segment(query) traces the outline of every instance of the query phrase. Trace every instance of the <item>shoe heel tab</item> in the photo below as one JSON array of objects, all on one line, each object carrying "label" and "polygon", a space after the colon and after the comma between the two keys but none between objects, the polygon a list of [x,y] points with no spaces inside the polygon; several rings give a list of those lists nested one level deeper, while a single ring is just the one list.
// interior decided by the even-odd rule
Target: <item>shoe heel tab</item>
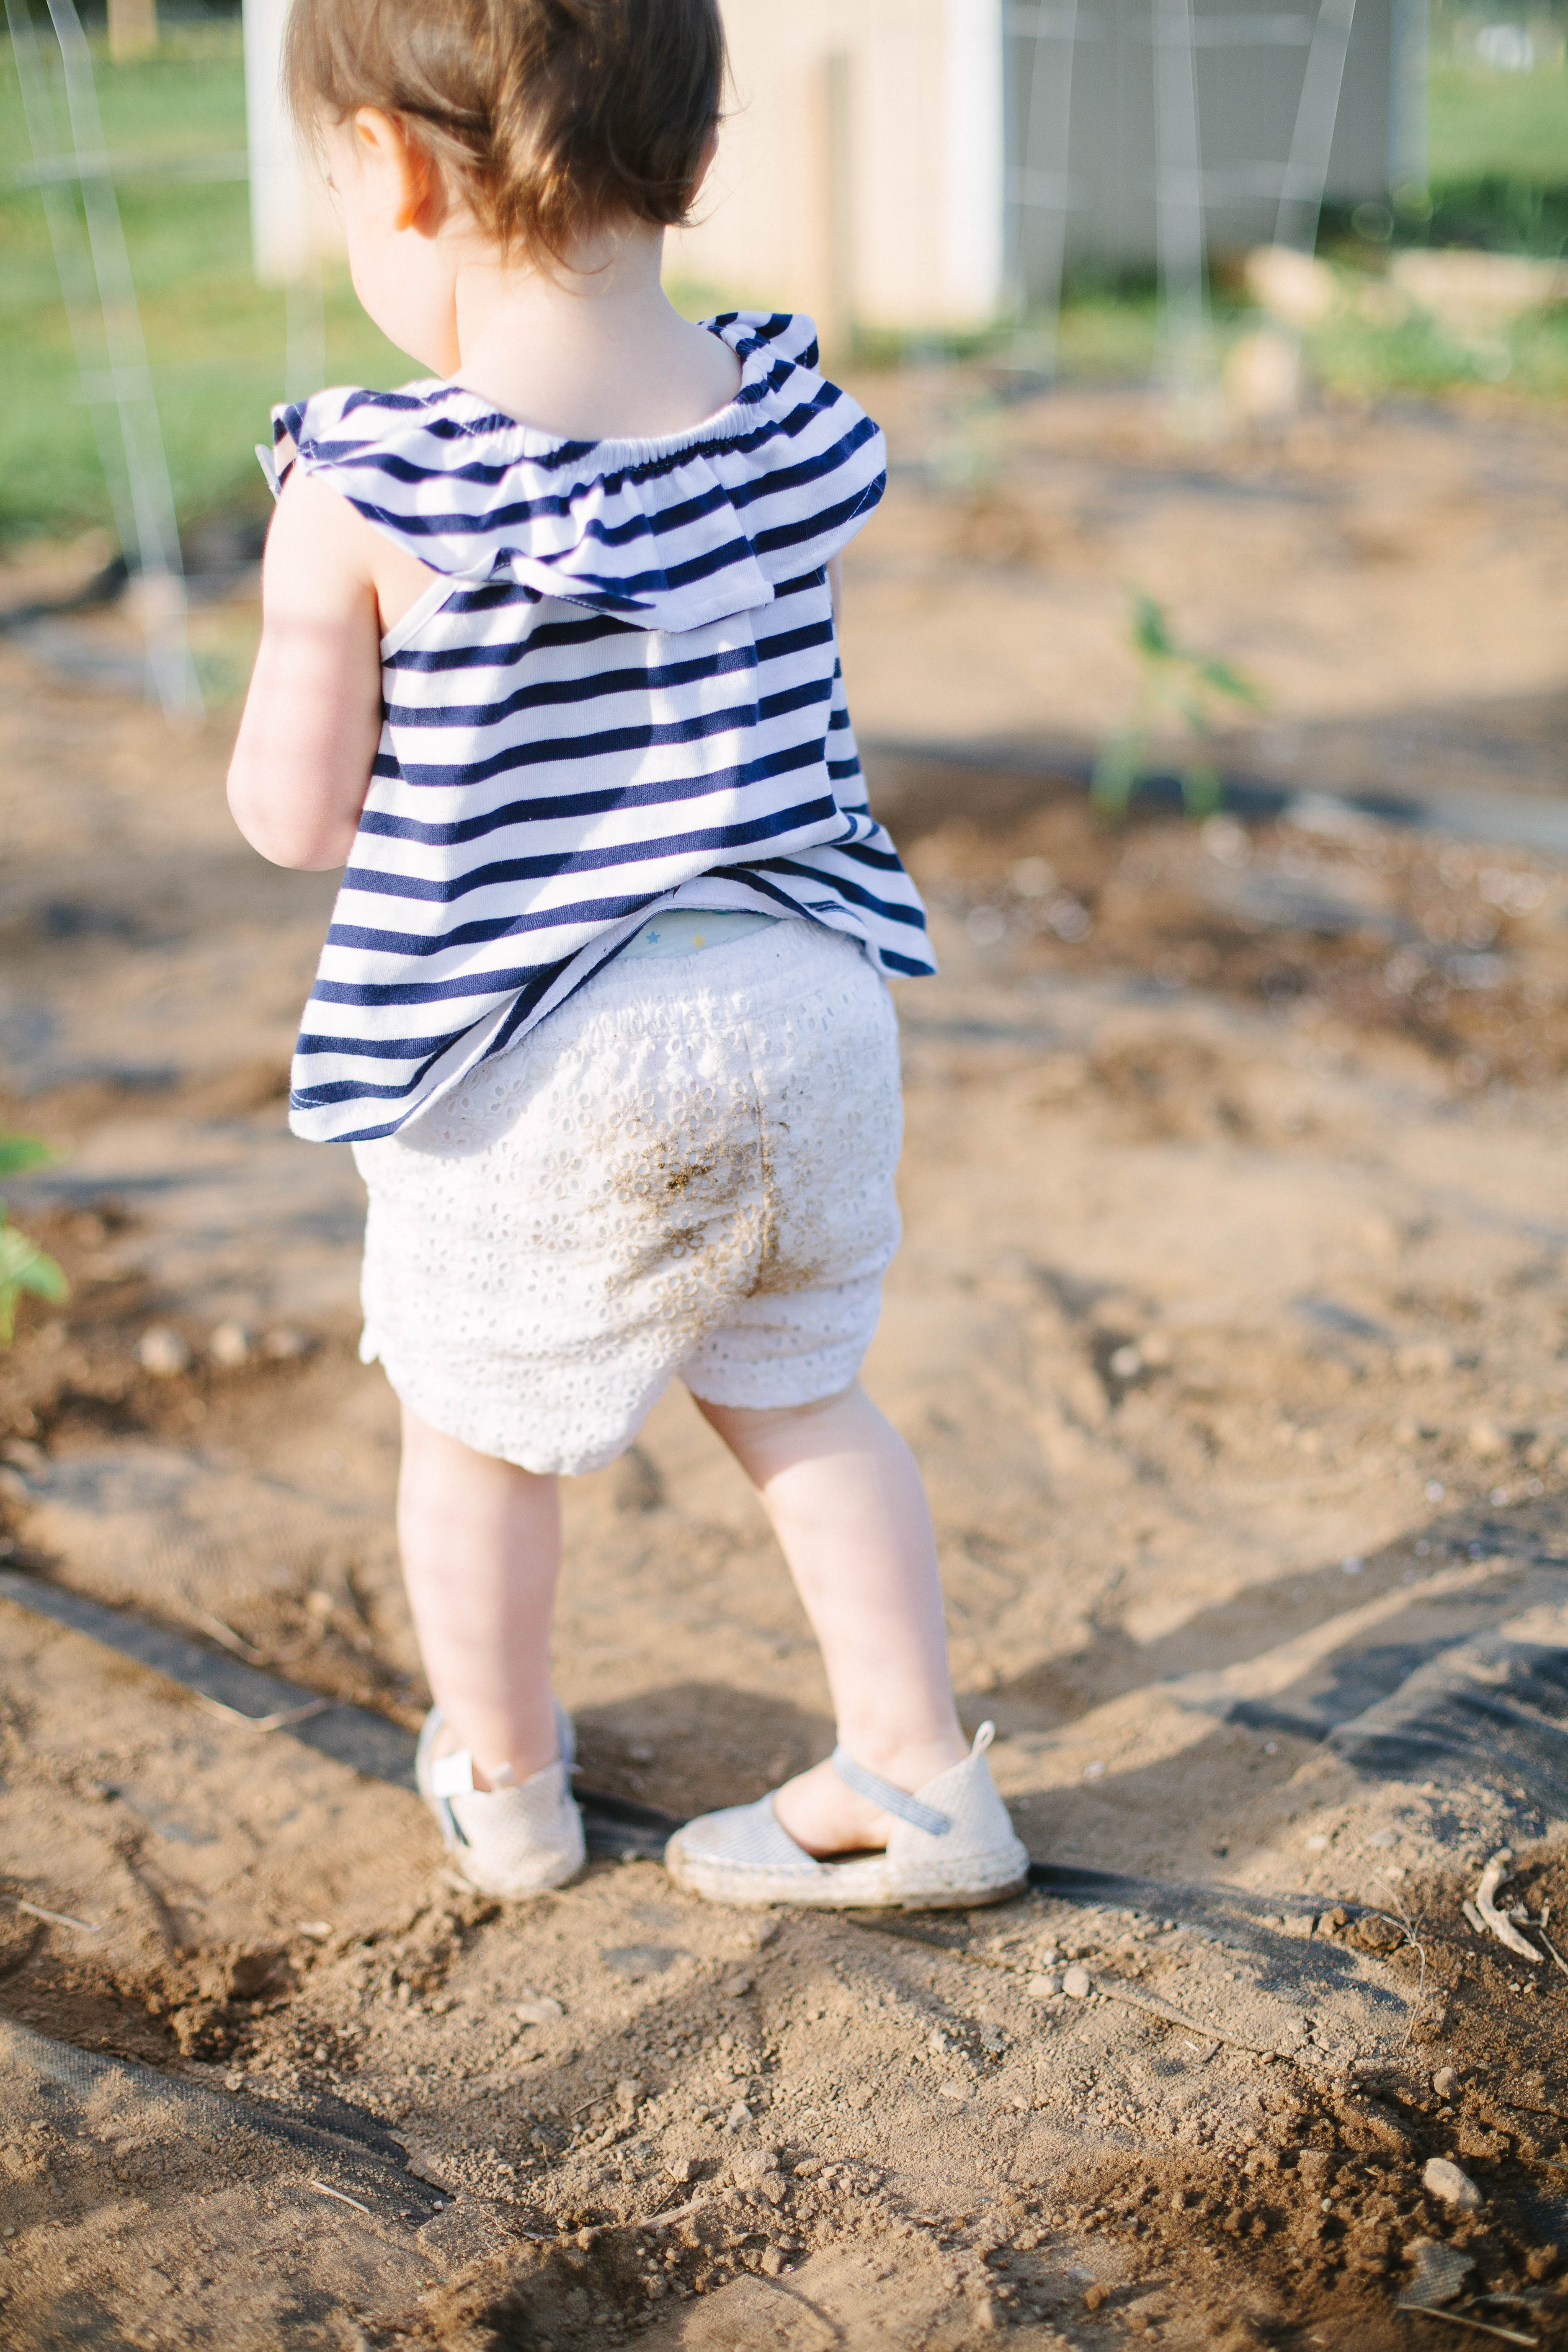
[{"label": "shoe heel tab", "polygon": [[975,1735],[971,1752],[972,1757],[978,1757],[987,1752],[993,1745],[995,1736],[995,1727],[994,1722],[986,1721],[980,1726]]},{"label": "shoe heel tab", "polygon": [[438,1799],[448,1799],[455,1796],[474,1793],[472,1753],[466,1749],[432,1759],[429,1777],[432,1794]]}]

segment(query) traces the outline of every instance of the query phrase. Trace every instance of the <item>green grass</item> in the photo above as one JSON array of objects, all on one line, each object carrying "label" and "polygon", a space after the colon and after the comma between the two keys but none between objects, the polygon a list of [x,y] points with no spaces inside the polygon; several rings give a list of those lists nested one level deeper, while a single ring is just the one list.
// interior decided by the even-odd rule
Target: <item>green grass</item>
[{"label": "green grass", "polygon": [[[251,278],[247,192],[243,183],[184,184],[125,176],[117,189],[174,485],[181,517],[267,499],[253,446],[269,438],[268,409],[283,394],[286,308],[281,292],[257,288]],[[0,55],[0,538],[63,533],[108,521],[108,506],[90,414],[82,398],[40,194],[18,182],[32,160],[8,47]],[[217,26],[137,65],[96,64],[109,152],[190,156],[245,147],[244,89],[237,32]],[[327,380],[390,385],[419,372],[368,323],[340,271],[326,289]]]},{"label": "green grass", "polygon": [[1521,316],[1503,333],[1469,343],[1446,331],[1435,321],[1417,316],[1396,327],[1373,326],[1351,314],[1337,315],[1306,338],[1307,360],[1313,375],[1333,391],[1372,400],[1403,391],[1434,394],[1468,385],[1505,384],[1510,392],[1559,402],[1568,399],[1568,313],[1559,310]]},{"label": "green grass", "polygon": [[1429,79],[1428,171],[1436,188],[1492,175],[1548,184],[1568,181],[1568,67],[1539,67],[1528,73],[1503,72],[1449,58],[1434,59]]},{"label": "green grass", "polygon": [[1152,288],[1113,291],[1089,285],[1069,289],[1061,310],[1058,331],[1058,366],[1064,379],[1125,381],[1148,375],[1156,360],[1158,345],[1158,306]]}]

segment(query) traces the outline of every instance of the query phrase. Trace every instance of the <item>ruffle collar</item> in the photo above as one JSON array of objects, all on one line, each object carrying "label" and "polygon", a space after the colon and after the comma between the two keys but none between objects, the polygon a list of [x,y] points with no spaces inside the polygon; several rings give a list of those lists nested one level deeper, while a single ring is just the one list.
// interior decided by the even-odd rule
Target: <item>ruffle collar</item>
[{"label": "ruffle collar", "polygon": [[703,322],[738,354],[742,376],[735,396],[711,418],[681,433],[642,439],[571,440],[522,425],[458,382],[424,381],[390,393],[339,387],[273,411],[276,488],[294,463],[326,478],[371,522],[434,570],[455,579],[510,582],[646,629],[685,630],[770,603],[778,583],[821,568],[860,529],[886,486],[883,436],[852,397],[820,376],[814,324],[802,315],[732,313]]}]

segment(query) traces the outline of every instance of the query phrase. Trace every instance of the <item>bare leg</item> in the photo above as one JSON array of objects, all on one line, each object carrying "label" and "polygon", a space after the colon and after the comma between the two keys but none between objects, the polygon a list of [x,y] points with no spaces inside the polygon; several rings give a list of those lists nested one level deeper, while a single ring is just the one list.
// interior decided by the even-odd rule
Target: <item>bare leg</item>
[{"label": "bare leg", "polygon": [[[933,1530],[919,1472],[908,1446],[858,1386],[806,1407],[756,1412],[694,1400],[753,1481],[779,1539],[824,1655],[841,1740],[857,1761],[910,1792],[963,1759],[969,1750],[953,1707]],[[892,1825],[889,1815],[847,1788],[826,1762],[786,1784],[776,1799],[777,1816],[797,1843],[816,1855],[885,1844]]]},{"label": "bare leg", "polygon": [[406,1589],[430,1686],[447,1725],[444,1746],[473,1752],[476,1787],[486,1788],[504,1766],[521,1781],[555,1759],[559,1748],[548,1672],[551,1623],[561,1554],[557,1482],[479,1453],[425,1424],[405,1408],[397,1526]]}]

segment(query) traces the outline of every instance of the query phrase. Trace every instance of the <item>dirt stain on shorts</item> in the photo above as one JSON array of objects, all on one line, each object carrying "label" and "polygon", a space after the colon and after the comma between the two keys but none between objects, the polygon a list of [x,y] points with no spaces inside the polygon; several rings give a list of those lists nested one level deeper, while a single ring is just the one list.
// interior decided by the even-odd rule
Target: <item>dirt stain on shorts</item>
[{"label": "dirt stain on shorts", "polygon": [[875,1327],[880,1280],[900,1236],[893,1182],[900,1134],[896,1021],[885,986],[853,942],[810,924],[785,923],[679,962],[614,965],[512,1053],[485,1066],[404,1134],[355,1151],[372,1196],[364,1280],[368,1344],[411,1409],[470,1444],[532,1468],[587,1469],[622,1451],[668,1381],[679,1372],[713,1402],[761,1405],[803,1402],[847,1384]]}]

